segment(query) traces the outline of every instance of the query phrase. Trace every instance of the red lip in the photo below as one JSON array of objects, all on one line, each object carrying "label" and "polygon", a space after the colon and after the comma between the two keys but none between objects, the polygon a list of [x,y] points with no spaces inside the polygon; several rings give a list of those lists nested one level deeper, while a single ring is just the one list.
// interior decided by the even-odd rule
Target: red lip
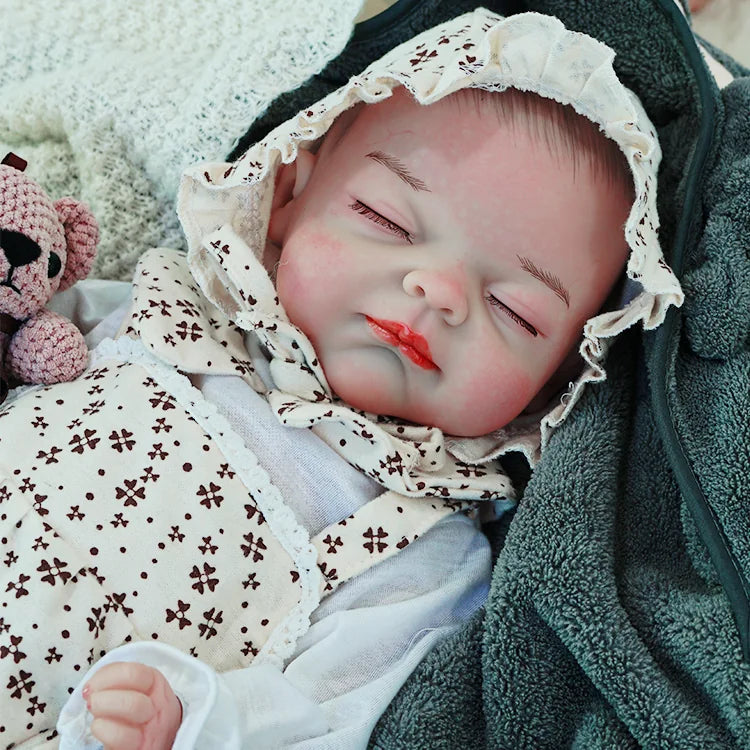
[{"label": "red lip", "polygon": [[394,321],[375,319],[365,315],[369,326],[377,338],[392,346],[396,347],[415,364],[424,369],[439,369],[432,360],[428,342],[422,335],[410,329],[408,325]]}]

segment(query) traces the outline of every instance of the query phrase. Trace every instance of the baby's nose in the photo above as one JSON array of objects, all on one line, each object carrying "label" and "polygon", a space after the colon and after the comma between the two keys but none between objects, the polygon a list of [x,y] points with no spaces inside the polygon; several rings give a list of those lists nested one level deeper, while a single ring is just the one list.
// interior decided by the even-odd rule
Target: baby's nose
[{"label": "baby's nose", "polygon": [[35,242],[22,233],[12,230],[0,229],[0,245],[9,264],[13,267],[17,267],[29,264],[35,261],[41,255],[41,250],[36,242]]},{"label": "baby's nose", "polygon": [[468,311],[468,303],[464,281],[458,269],[418,269],[407,273],[403,280],[403,288],[406,293],[414,297],[423,298],[427,305],[442,314],[447,323],[456,326],[461,324],[466,318]]}]

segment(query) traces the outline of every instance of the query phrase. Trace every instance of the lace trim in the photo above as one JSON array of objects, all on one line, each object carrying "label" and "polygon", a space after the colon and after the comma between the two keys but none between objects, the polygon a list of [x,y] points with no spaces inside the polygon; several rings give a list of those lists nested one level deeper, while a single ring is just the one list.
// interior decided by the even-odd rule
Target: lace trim
[{"label": "lace trim", "polygon": [[317,563],[317,553],[308,533],[299,523],[265,470],[223,416],[184,375],[155,358],[139,341],[126,337],[116,339],[105,339],[91,353],[91,365],[110,359],[124,360],[144,367],[157,382],[175,397],[180,404],[216,442],[248,488],[260,488],[256,501],[275,536],[297,566],[300,577],[301,592],[300,601],[274,630],[256,657],[254,663],[270,662],[278,665],[291,656],[297,641],[308,630],[310,613],[318,606],[321,578]]}]

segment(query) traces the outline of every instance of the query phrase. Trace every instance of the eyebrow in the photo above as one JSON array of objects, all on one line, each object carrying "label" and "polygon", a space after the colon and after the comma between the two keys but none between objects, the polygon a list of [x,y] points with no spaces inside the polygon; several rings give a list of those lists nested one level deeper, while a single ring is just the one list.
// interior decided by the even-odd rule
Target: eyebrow
[{"label": "eyebrow", "polygon": [[570,296],[569,292],[563,285],[558,276],[544,269],[540,268],[531,260],[523,256],[517,255],[519,261],[523,270],[527,272],[540,281],[553,291],[565,304],[569,309]]},{"label": "eyebrow", "polygon": [[366,154],[366,158],[370,158],[386,167],[391,171],[400,179],[416,191],[420,191],[431,192],[424,181],[412,174],[403,163],[399,159],[381,151],[374,151]]}]

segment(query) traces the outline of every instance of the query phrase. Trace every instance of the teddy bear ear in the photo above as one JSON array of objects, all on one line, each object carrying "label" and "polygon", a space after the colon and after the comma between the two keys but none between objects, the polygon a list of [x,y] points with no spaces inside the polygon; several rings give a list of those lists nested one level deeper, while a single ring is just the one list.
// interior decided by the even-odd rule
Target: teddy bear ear
[{"label": "teddy bear ear", "polygon": [[62,290],[67,288],[77,281],[87,276],[93,264],[96,254],[99,232],[98,225],[93,215],[86,205],[70,197],[65,197],[55,201],[54,206],[63,225],[67,249],[67,259],[58,289]]},{"label": "teddy bear ear", "polygon": [[9,166],[21,172],[24,172],[28,164],[26,160],[11,152],[8,152],[0,164]]}]

